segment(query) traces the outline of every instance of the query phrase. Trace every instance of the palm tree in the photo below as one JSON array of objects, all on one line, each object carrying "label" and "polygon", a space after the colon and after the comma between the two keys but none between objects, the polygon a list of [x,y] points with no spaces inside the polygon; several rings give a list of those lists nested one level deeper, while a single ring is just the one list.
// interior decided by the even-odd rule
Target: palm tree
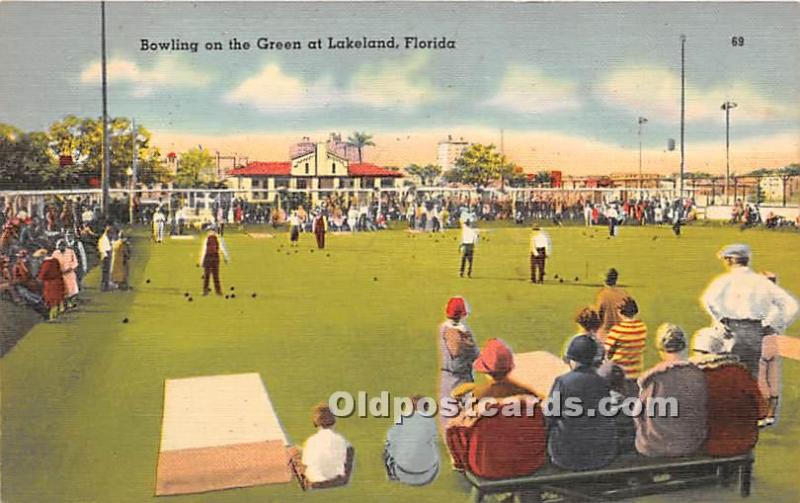
[{"label": "palm tree", "polygon": [[353,147],[357,148],[358,152],[359,159],[359,163],[363,163],[362,152],[363,147],[368,146],[375,146],[375,144],[372,140],[372,135],[370,135],[365,132],[360,132],[356,131],[348,138],[347,143]]}]

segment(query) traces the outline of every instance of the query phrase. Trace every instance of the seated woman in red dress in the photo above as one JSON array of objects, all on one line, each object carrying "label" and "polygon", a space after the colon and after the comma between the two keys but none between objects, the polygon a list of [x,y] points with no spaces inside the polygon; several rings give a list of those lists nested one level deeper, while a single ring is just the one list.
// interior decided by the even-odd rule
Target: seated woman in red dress
[{"label": "seated woman in red dress", "polygon": [[447,444],[456,470],[467,470],[482,478],[501,479],[529,475],[539,469],[546,462],[546,428],[543,413],[534,396],[508,381],[507,376],[514,367],[513,352],[501,339],[489,339],[473,366],[475,370],[489,375],[492,379],[490,384],[475,386],[472,392],[474,398],[485,403],[485,413],[479,401],[475,417],[471,417],[467,409],[461,415],[451,420],[446,431]]}]

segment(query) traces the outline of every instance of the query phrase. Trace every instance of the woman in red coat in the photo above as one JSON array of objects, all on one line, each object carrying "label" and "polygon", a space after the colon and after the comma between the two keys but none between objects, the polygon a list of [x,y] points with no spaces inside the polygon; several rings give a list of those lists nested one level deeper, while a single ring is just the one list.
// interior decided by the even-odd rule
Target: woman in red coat
[{"label": "woman in red coat", "polygon": [[65,294],[65,289],[60,262],[50,254],[43,262],[39,270],[38,277],[43,283],[43,298],[45,303],[49,309],[49,319],[53,320],[62,310]]}]

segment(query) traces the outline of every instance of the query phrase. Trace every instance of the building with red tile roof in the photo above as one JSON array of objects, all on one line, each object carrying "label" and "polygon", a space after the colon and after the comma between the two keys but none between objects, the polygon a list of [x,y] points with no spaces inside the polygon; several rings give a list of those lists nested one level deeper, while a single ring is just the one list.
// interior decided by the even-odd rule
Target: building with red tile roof
[{"label": "building with red tile roof", "polygon": [[369,163],[355,163],[350,155],[342,155],[340,146],[327,142],[312,143],[308,138],[304,138],[299,144],[290,147],[290,161],[255,161],[226,172],[228,186],[238,190],[243,190],[249,199],[255,201],[273,201],[279,191],[302,192],[308,193],[314,202],[326,193],[339,191],[368,191],[380,189],[393,189],[401,186],[403,176],[401,172]]}]

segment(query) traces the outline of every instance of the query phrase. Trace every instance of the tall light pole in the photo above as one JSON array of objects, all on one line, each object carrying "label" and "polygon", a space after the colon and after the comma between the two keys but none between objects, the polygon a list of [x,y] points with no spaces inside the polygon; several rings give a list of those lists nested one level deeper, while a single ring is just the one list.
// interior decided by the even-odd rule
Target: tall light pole
[{"label": "tall light pole", "polygon": [[642,199],[643,183],[642,158],[642,126],[648,122],[647,118],[641,117],[641,115],[638,119],[638,129],[639,151],[639,198]]},{"label": "tall light pole", "polygon": [[737,107],[736,102],[726,101],[721,105],[721,109],[725,111],[726,121],[726,170],[725,185],[726,205],[729,204],[729,189],[730,167],[729,157],[730,145],[729,133],[730,127],[730,110]]},{"label": "tall light pole", "polygon": [[102,86],[103,138],[103,164],[101,174],[101,178],[102,194],[101,199],[103,217],[108,218],[109,204],[110,152],[108,136],[107,90],[106,38],[105,19],[105,1],[101,2],[101,64]]},{"label": "tall light pole", "polygon": [[134,200],[136,192],[137,179],[138,149],[138,129],[135,122],[135,119],[132,119],[132,159],[130,178],[129,209],[129,222],[132,226],[134,222]]},{"label": "tall light pole", "polygon": [[679,197],[683,199],[684,187],[685,155],[684,140],[685,102],[685,50],[686,36],[682,34],[680,37],[681,45],[681,109],[680,132],[680,146],[681,150],[680,173],[680,184]]}]

